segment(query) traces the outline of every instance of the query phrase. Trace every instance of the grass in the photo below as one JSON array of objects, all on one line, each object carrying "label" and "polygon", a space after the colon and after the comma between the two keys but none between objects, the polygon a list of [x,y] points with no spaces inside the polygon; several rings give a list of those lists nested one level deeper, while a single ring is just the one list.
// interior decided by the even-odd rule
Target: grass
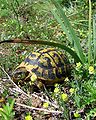
[{"label": "grass", "polygon": [[0,114],[1,118],[0,116],[1,120],[13,120],[14,119],[15,111],[14,113],[13,108],[15,101],[16,100],[11,100],[11,104],[9,105],[10,102],[6,103],[7,104],[2,106],[4,107],[0,109]]},{"label": "grass", "polygon": [[[44,41],[45,45],[36,45],[36,46],[20,44],[15,44],[11,45],[7,44],[0,45],[0,65],[10,74],[19,64],[29,52],[34,51],[38,48],[44,47],[47,48],[46,44],[51,42],[58,42],[61,44],[52,46],[57,47],[67,50],[66,49],[70,48],[70,50],[64,53],[68,55],[70,62],[75,64],[72,73],[72,78],[70,79],[66,78],[64,84],[58,85],[60,84],[55,84],[53,91],[49,89],[45,92],[44,91],[40,93],[47,101],[43,103],[38,100],[40,102],[38,106],[34,106],[46,109],[50,111],[56,109],[63,114],[57,115],[49,116],[49,118],[53,117],[55,120],[58,116],[59,119],[76,119],[80,120],[84,119],[88,119],[88,120],[96,118],[96,108],[95,110],[96,102],[96,44],[95,40],[96,32],[96,21],[94,13],[94,7],[96,4],[95,2],[93,3],[89,0],[89,5],[85,0],[81,2],[80,0],[73,2],[67,6],[63,4],[63,0],[56,2],[56,0],[52,0],[51,4],[46,1],[36,1],[31,3],[20,0],[21,1],[16,0],[13,2],[8,0],[4,1],[2,0],[0,6],[1,13],[0,14],[0,30],[1,40],[5,40],[17,38],[26,39],[42,40],[47,40],[47,43]],[[2,110],[7,112],[9,114],[1,113],[2,119],[7,116],[6,120],[7,119],[11,119],[9,117],[17,117],[12,113],[18,113],[22,111],[18,111],[12,109],[16,107],[13,103],[8,101],[8,104],[2,103],[1,101],[0,106]],[[35,115],[30,112],[30,109],[26,110],[22,104],[23,108],[25,112],[24,116],[18,116],[27,120],[28,118],[33,119],[31,118],[37,119]],[[45,112],[37,112],[37,114],[35,110],[35,114],[39,116],[38,119],[47,118]],[[32,102],[28,100],[24,101],[20,98],[22,102],[28,106],[33,104],[36,100]],[[74,59],[77,59],[76,56],[73,60],[74,55],[72,58],[68,53],[75,53],[77,57],[79,57],[79,61],[74,62]],[[7,76],[2,72],[0,72],[0,84],[5,77]],[[4,90],[3,97],[10,96],[9,92],[5,94]],[[52,106],[55,102],[58,108]],[[29,91],[27,90],[28,94],[27,95],[28,97]],[[11,87],[7,87],[8,90]],[[70,52],[71,48],[73,50]],[[6,86],[8,84],[5,84],[5,88]],[[15,104],[18,102],[16,100]],[[65,44],[65,48],[63,48],[64,46]],[[94,18],[91,17],[94,16]]]}]

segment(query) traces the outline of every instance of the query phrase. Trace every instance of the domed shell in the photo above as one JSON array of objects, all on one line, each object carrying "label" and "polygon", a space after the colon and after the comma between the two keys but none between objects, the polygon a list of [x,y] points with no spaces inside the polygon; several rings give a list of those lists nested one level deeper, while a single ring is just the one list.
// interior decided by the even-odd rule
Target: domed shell
[{"label": "domed shell", "polygon": [[25,59],[17,68],[25,67],[27,71],[31,73],[35,73],[38,79],[39,80],[40,80],[45,84],[53,84],[57,82],[59,82],[63,80],[64,80],[65,77],[69,77],[68,76],[70,73],[70,67],[67,66],[70,64],[68,58],[61,52],[56,49],[52,48],[46,48],[48,49],[43,49],[36,51],[38,52],[33,52],[28,55]]}]

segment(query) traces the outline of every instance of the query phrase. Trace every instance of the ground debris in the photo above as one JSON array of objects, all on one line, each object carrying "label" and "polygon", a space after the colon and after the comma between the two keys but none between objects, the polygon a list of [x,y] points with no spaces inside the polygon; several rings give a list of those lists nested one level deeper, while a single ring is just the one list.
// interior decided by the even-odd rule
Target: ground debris
[{"label": "ground debris", "polygon": [[[10,80],[7,78],[5,78],[1,79],[0,77],[0,91],[1,97],[0,95],[1,99],[0,100],[2,100],[0,104],[0,106],[1,108],[3,103],[4,104],[9,101],[7,100],[10,98],[15,99],[15,107],[14,105],[15,116],[14,120],[24,120],[26,115],[29,113],[30,113],[30,114],[34,120],[58,120],[58,115],[60,118],[60,115],[62,112],[56,110],[54,103],[51,104],[51,103],[48,98],[48,96],[44,96],[46,95],[42,92],[40,93],[32,93],[34,94],[30,97],[28,96],[31,96],[26,94],[28,93],[22,92],[21,88],[20,91],[18,87],[17,89],[14,83],[13,85]],[[43,108],[43,103],[46,102],[46,101],[50,103],[50,105],[48,109]],[[5,91],[7,91],[7,96],[2,96]],[[47,99],[44,99],[45,98]]]}]

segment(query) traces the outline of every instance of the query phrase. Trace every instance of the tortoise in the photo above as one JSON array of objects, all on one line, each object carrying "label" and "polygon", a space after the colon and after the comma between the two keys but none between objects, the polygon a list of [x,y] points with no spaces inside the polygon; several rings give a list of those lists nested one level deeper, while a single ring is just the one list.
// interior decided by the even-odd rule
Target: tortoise
[{"label": "tortoise", "polygon": [[[14,70],[13,75],[13,81],[17,83],[20,81],[25,82],[27,82],[31,80],[33,77],[33,79],[35,78],[34,84],[40,88],[41,88],[43,84],[46,86],[51,86],[55,84],[55,83],[59,83],[63,81],[66,77],[70,76],[70,63],[67,56],[62,52],[57,50],[58,49],[52,48],[48,48],[44,49],[40,49],[35,52],[31,52],[19,66]],[[30,78],[31,76],[31,79]]]}]

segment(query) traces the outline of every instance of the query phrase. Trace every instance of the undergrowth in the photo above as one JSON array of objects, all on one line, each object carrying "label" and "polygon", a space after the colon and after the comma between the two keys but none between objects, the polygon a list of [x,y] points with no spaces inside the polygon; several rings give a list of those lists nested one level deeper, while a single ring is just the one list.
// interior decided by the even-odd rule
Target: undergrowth
[{"label": "undergrowth", "polygon": [[[60,85],[59,84],[55,84],[53,91],[49,89],[44,92],[42,96],[46,98],[47,100],[39,107],[45,108],[51,111],[50,108],[54,109],[61,112],[59,116],[58,114],[58,119],[62,119],[70,120],[68,119],[87,120],[95,120],[96,118],[96,65],[96,61],[94,58],[96,57],[94,53],[91,53],[92,58],[90,61],[90,55],[88,59],[88,54],[90,54],[90,51],[88,52],[88,39],[93,39],[96,35],[96,18],[91,18],[91,24],[93,23],[93,29],[91,25],[92,31],[89,31],[89,16],[88,14],[89,10],[89,6],[88,1],[84,0],[83,1],[79,0],[73,0],[70,2],[66,2],[63,0],[58,0],[58,1],[70,22],[77,35],[80,39],[81,46],[84,52],[84,55],[87,59],[85,63],[83,64],[79,62],[80,63],[75,63],[73,58],[67,52],[66,54],[68,55],[70,62],[75,65],[74,66],[72,72],[72,78],[70,79],[66,78],[64,82],[64,84]],[[32,39],[41,40],[46,40],[55,42],[59,42],[73,49],[74,43],[71,44],[68,40],[67,42],[68,37],[65,33],[60,25],[54,18],[48,7],[47,1],[43,1],[39,0],[34,1],[14,0],[9,0],[5,1],[1,0],[0,3],[0,32],[1,40],[5,40],[13,38],[22,38],[32,40]],[[26,46],[28,45],[18,44],[8,45],[3,44],[2,47],[0,44],[0,66],[1,66],[6,70],[8,74],[11,74],[14,69],[23,61],[26,55],[32,51],[34,51],[38,48],[44,47],[46,48],[48,46],[41,46],[37,45],[33,46],[32,45]],[[9,97],[9,93],[5,94],[4,90],[0,99],[0,114],[1,120],[10,120],[14,118],[15,120],[15,117],[18,111],[15,111],[14,106],[15,108],[15,102],[14,100],[10,102],[11,101],[1,100]],[[36,119],[34,114],[32,114],[33,112],[29,110],[27,110],[23,117],[25,120],[29,120]],[[92,1],[91,5],[91,11],[92,9],[91,15],[95,15],[96,2]],[[89,46],[93,47],[92,48],[92,52],[95,51],[94,45],[95,41],[90,44],[90,40],[89,42]],[[57,107],[58,108],[51,107],[48,101],[51,101],[51,103],[56,103]],[[5,77],[4,73],[0,71],[0,82],[2,77],[6,78]],[[43,117],[39,117],[38,119],[42,119],[43,118],[45,114],[43,114],[47,112],[42,112],[38,114],[42,116],[43,116]],[[32,104],[28,99],[26,103],[28,106]],[[54,114],[50,115],[49,116],[54,118],[57,119]],[[50,8],[54,8],[52,3]],[[27,94],[31,93],[27,89]],[[91,33],[89,37],[88,38],[89,33]]]}]

